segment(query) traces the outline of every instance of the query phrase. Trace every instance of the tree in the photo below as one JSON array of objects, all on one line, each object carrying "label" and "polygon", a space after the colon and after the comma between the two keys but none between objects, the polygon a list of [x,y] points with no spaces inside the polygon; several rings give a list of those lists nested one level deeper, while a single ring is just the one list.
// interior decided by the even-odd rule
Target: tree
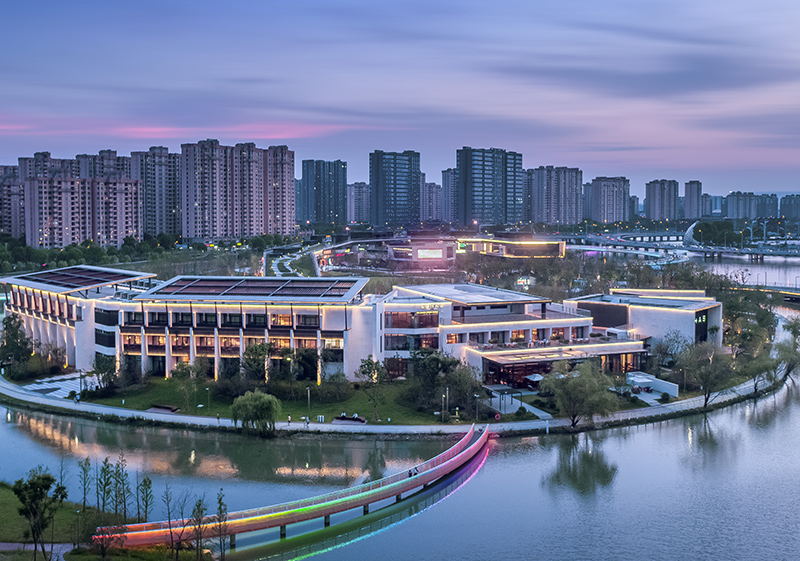
[{"label": "tree", "polygon": [[113,482],[112,501],[115,517],[119,520],[126,521],[128,504],[132,493],[131,492],[127,470],[127,463],[124,456],[124,452],[120,452],[118,459],[114,467],[113,474]]},{"label": "tree", "polygon": [[2,334],[0,336],[0,364],[5,365],[24,362],[28,360],[33,352],[33,345],[32,340],[25,335],[22,319],[16,314],[12,313],[4,317],[2,322],[3,326]]},{"label": "tree", "polygon": [[707,407],[712,400],[728,383],[735,373],[731,367],[731,357],[725,354],[717,347],[710,343],[706,342],[697,345],[681,354],[676,363],[676,370],[683,373],[691,382],[700,387],[704,398],[704,407]]},{"label": "tree", "polygon": [[247,347],[243,352],[242,365],[242,373],[246,379],[256,381],[265,381],[267,374],[267,366],[270,355],[272,351],[272,343],[258,343]]},{"label": "tree", "polygon": [[214,523],[213,530],[219,555],[220,561],[225,561],[225,554],[230,542],[228,523],[228,512],[226,503],[224,501],[224,493],[221,487],[217,495],[217,509],[214,518]]},{"label": "tree", "polygon": [[379,408],[385,401],[385,386],[388,379],[388,373],[384,365],[380,362],[373,359],[371,354],[366,359],[362,359],[361,363],[355,374],[356,379],[360,381],[365,394],[373,407],[374,417],[376,421],[379,419]]},{"label": "tree", "polygon": [[37,545],[40,546],[45,560],[47,559],[44,540],[44,532],[52,522],[57,510],[67,497],[66,487],[62,484],[56,484],[56,479],[43,466],[38,466],[28,472],[28,478],[15,481],[12,490],[22,505],[17,510],[28,522],[31,537],[34,547],[34,561],[37,554]]},{"label": "tree", "polygon": [[192,531],[194,538],[194,543],[196,555],[196,561],[200,561],[202,556],[203,548],[203,533],[204,527],[208,521],[206,515],[208,509],[205,503],[205,498],[202,496],[196,500],[192,510],[191,519]]},{"label": "tree", "polygon": [[165,488],[161,497],[167,519],[169,534],[169,538],[170,552],[175,551],[175,537],[173,533],[173,524],[174,508],[172,491],[169,484],[165,484]]},{"label": "tree", "polygon": [[92,482],[90,457],[86,456],[85,460],[79,462],[79,479],[82,492],[82,512],[85,512],[87,504],[87,497],[90,491]]},{"label": "tree", "polygon": [[93,372],[99,384],[100,388],[111,388],[117,376],[116,365],[116,358],[111,355],[96,354],[93,364]]},{"label": "tree", "polygon": [[114,469],[107,456],[98,471],[96,466],[96,474],[97,478],[96,485],[98,496],[97,508],[102,511],[106,511],[109,502],[112,501]]},{"label": "tree", "polygon": [[152,489],[152,481],[146,474],[137,486],[137,517],[142,521],[147,521],[153,506],[154,499]]},{"label": "tree", "polygon": [[234,401],[230,412],[235,425],[241,419],[243,429],[271,433],[275,433],[275,424],[281,413],[281,403],[276,397],[270,394],[265,394],[257,390],[246,392],[244,396],[237,397]]},{"label": "tree", "polygon": [[780,360],[772,357],[769,348],[764,348],[757,356],[750,358],[740,359],[735,362],[737,372],[747,375],[753,382],[753,392],[757,393],[761,382],[771,384],[777,381],[779,374]]},{"label": "tree", "polygon": [[577,369],[577,373],[573,371],[563,377],[558,377],[551,374],[545,377],[542,383],[543,388],[553,393],[560,412],[570,419],[572,428],[576,426],[583,417],[590,417],[595,414],[608,414],[616,408],[617,398],[608,390],[612,385],[612,381],[608,377],[603,375],[591,361],[585,361]]}]

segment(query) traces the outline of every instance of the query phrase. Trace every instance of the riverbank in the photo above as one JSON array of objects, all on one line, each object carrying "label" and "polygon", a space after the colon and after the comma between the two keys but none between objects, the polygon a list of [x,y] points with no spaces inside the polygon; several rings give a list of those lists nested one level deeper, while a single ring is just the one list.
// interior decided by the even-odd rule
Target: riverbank
[{"label": "riverbank", "polygon": [[[710,411],[749,399],[755,398],[777,389],[783,384],[783,379],[767,390],[761,390],[754,395],[752,379],[744,383],[719,393],[708,407],[704,407],[702,396],[656,406],[619,411],[605,417],[596,416],[572,427],[568,419],[536,420],[497,423],[490,425],[489,431],[498,437],[542,434],[552,432],[578,432],[607,428],[651,423],[688,415]],[[15,385],[0,376],[0,402],[15,406],[56,413],[66,413],[81,417],[136,426],[182,427],[202,430],[239,431],[231,419],[134,410],[104,405],[74,401],[42,395]],[[349,438],[359,435],[386,438],[421,436],[449,436],[466,432],[467,425],[436,424],[432,425],[349,425],[311,422],[307,428],[299,420],[293,424],[285,421],[275,424],[279,436],[342,436]]]}]

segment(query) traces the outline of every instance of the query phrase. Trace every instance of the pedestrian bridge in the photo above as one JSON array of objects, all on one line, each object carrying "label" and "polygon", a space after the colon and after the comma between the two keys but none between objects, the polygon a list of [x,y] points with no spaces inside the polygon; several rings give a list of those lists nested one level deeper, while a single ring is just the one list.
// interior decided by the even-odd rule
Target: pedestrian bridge
[{"label": "pedestrian bridge", "polygon": [[[279,527],[281,538],[286,537],[286,526],[323,517],[325,527],[330,526],[330,515],[362,507],[363,513],[368,514],[370,505],[392,497],[400,501],[403,495],[430,484],[456,470],[469,461],[483,449],[488,439],[488,425],[477,429],[473,426],[455,445],[439,455],[414,467],[408,472],[399,473],[382,479],[351,488],[314,497],[272,506],[229,513],[227,521],[227,532],[233,545],[237,534]],[[94,540],[117,537],[122,539],[125,546],[148,546],[179,541],[189,542],[194,540],[194,528],[190,519],[126,525],[122,533],[109,532],[110,528],[98,528]],[[209,516],[202,530],[203,540],[216,537],[214,516]]]}]

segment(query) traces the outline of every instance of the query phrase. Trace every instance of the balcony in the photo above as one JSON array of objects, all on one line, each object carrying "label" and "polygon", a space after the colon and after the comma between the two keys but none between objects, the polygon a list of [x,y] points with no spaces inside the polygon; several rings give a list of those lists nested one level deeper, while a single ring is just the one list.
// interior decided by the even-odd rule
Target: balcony
[{"label": "balcony", "polygon": [[213,357],[215,354],[215,350],[214,346],[197,346],[196,351],[196,355],[198,356]]},{"label": "balcony", "polygon": [[123,344],[123,350],[125,354],[130,354],[141,355],[141,344],[136,343],[134,344]]},{"label": "balcony", "polygon": [[166,346],[164,345],[148,344],[148,348],[147,351],[149,355],[158,356],[164,356],[166,353]]},{"label": "balcony", "polygon": [[173,344],[171,347],[171,354],[179,356],[190,356],[190,345],[179,345]]},{"label": "balcony", "polygon": [[220,348],[220,356],[224,358],[238,358],[240,355],[240,348],[237,346],[224,346]]}]

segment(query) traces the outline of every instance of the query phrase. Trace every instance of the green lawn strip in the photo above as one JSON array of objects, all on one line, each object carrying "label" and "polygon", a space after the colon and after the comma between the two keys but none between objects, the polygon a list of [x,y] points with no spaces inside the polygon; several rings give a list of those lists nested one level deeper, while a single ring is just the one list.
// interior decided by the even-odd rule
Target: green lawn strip
[{"label": "green lawn strip", "polygon": [[[10,551],[0,551],[0,561],[31,561],[33,558],[33,553],[30,549],[23,551],[24,550]],[[40,553],[36,559],[41,559],[41,555]]]},{"label": "green lawn strip", "polygon": [[312,277],[316,275],[315,269],[313,263],[313,257],[309,254],[305,254],[301,257],[291,262],[291,266],[294,270],[303,275],[308,277]]},{"label": "green lawn strip", "polygon": [[[10,484],[5,482],[0,482],[0,542],[17,543],[33,543],[29,538],[25,538],[25,532],[29,527],[26,521],[19,513],[20,502],[14,494]],[[52,529],[54,530],[53,539],[55,543],[62,543],[73,542],[75,538],[75,531],[76,511],[81,509],[81,505],[66,501],[56,514]],[[51,528],[47,528],[46,533],[47,541],[51,540]]]},{"label": "green lawn strip", "polygon": [[541,398],[537,395],[523,395],[516,398],[523,402],[536,408],[551,414],[555,416],[559,413],[557,408],[552,408],[547,405],[547,400]]},{"label": "green lawn strip", "polygon": [[[148,385],[121,391],[113,397],[94,399],[93,403],[144,411],[156,405],[176,406],[181,414],[197,415],[214,417],[218,413],[223,417],[230,417],[230,403],[214,399],[213,390],[205,391],[205,387],[212,387],[213,381],[207,386],[201,384],[188,410],[177,380],[160,378],[151,378]],[[420,412],[397,402],[405,386],[401,381],[387,385],[385,390],[386,400],[379,408],[380,417],[383,423],[388,423],[391,417],[391,424],[433,424],[439,419],[428,412]],[[351,416],[355,413],[368,419],[369,423],[375,423],[374,409],[364,390],[356,390],[349,399],[341,402],[329,403],[311,403],[311,420],[316,421],[317,415],[324,415],[326,424],[343,412]],[[307,383],[297,382],[297,401],[282,400],[282,417],[278,421],[286,421],[290,414],[295,422],[301,423],[300,418],[305,416],[308,410],[305,387]],[[200,408],[195,406],[202,403]]]}]

